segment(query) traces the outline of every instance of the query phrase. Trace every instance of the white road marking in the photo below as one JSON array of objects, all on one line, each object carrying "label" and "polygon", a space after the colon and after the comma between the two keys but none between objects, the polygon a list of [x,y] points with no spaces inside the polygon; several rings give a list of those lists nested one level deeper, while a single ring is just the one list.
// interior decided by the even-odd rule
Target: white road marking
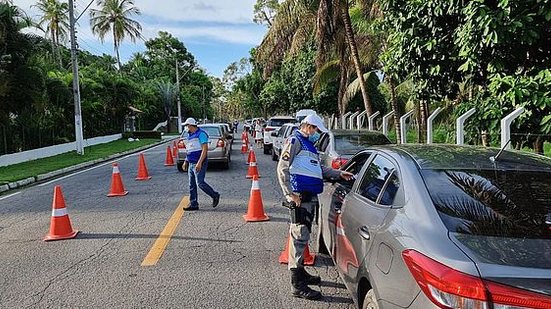
[{"label": "white road marking", "polygon": [[10,197],[14,196],[21,193],[21,191],[19,192],[14,193],[1,197],[0,196],[0,200],[6,199]]}]

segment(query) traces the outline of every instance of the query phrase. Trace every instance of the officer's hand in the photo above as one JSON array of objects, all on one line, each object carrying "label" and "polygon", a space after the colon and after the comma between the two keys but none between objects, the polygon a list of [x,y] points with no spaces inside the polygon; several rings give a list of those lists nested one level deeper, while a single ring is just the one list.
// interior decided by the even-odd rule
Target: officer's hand
[{"label": "officer's hand", "polygon": [[298,194],[292,193],[292,194],[288,196],[289,202],[294,202],[296,205],[296,207],[300,207],[301,199],[300,201],[300,196]]},{"label": "officer's hand", "polygon": [[341,171],[340,176],[342,178],[348,181],[352,180],[354,178],[354,174],[351,173],[346,171]]},{"label": "officer's hand", "polygon": [[202,166],[202,162],[198,162],[195,167],[195,170],[197,173],[201,170]]}]

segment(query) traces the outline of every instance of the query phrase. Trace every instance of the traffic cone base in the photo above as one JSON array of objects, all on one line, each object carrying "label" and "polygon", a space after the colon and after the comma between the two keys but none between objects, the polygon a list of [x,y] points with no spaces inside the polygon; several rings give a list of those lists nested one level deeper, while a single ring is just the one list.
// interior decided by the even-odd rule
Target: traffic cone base
[{"label": "traffic cone base", "polygon": [[[291,236],[289,234],[288,240],[282,253],[280,254],[279,259],[279,263],[284,264],[288,264],[289,258],[289,249],[290,243],[292,240]],[[314,265],[315,263],[315,255],[310,253],[309,247],[308,245],[305,249],[304,254],[304,260],[303,264],[309,266]]]},{"label": "traffic cone base", "polygon": [[165,162],[164,166],[173,166],[175,165],[172,153],[170,146],[171,145],[168,145],[166,155]]},{"label": "traffic cone base", "polygon": [[144,155],[140,153],[139,157],[139,161],[138,174],[136,178],[137,181],[146,181],[151,179],[153,177],[149,176],[147,167],[145,161]]},{"label": "traffic cone base", "polygon": [[50,241],[68,239],[75,238],[79,232],[77,230],[73,230],[70,221],[66,208],[65,203],[62,192],[60,186],[54,186],[54,195],[52,205],[52,211],[50,228],[49,233],[42,239],[45,241]]},{"label": "traffic cone base", "polygon": [[128,194],[128,191],[125,190],[120,173],[118,165],[118,163],[113,163],[113,169],[111,185],[110,191],[107,196],[110,197],[123,196]]},{"label": "traffic cone base", "polygon": [[244,220],[247,222],[258,222],[265,221],[269,220],[269,218],[264,211],[261,193],[258,182],[258,177],[254,176],[252,184],[248,206],[247,214],[243,215]]}]

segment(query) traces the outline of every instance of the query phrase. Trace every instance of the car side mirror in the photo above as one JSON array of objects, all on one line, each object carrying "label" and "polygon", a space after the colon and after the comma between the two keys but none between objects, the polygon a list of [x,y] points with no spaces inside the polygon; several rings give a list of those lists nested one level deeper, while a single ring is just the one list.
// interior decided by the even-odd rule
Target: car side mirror
[{"label": "car side mirror", "polygon": [[275,131],[271,133],[272,138],[273,137],[277,137],[278,136],[277,131]]},{"label": "car side mirror", "polygon": [[228,139],[232,139],[233,137],[232,136],[228,134],[226,137]]}]

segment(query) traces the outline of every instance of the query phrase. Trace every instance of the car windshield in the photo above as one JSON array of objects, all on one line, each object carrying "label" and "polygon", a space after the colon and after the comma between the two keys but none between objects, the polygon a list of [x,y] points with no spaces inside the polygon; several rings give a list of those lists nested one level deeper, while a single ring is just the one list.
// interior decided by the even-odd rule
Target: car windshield
[{"label": "car windshield", "polygon": [[220,137],[221,135],[220,130],[222,130],[218,127],[214,127],[209,126],[205,127],[201,127],[201,129],[205,131],[209,136],[210,137]]},{"label": "car windshield", "polygon": [[473,235],[541,239],[551,239],[551,173],[547,172],[508,170],[420,170],[424,179],[432,200],[442,220],[450,232]]},{"label": "car windshield", "polygon": [[375,145],[379,145],[390,144],[390,142],[386,136],[379,134],[363,134],[359,133],[355,135],[345,134],[334,134],[335,144],[335,148],[339,153],[346,154],[353,154],[369,146]]},{"label": "car windshield", "polygon": [[286,118],[284,119],[270,119],[268,123],[268,126],[279,127],[286,123],[293,123],[297,121],[293,118]]}]

